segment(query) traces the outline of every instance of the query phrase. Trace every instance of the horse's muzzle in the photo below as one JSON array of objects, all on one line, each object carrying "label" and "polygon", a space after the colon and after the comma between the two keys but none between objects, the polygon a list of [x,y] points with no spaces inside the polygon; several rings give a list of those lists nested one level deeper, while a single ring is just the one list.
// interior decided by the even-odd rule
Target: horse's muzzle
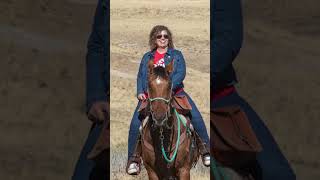
[{"label": "horse's muzzle", "polygon": [[162,113],[160,114],[152,114],[152,118],[155,123],[156,126],[163,126],[168,119],[167,115],[165,112],[164,114]]}]

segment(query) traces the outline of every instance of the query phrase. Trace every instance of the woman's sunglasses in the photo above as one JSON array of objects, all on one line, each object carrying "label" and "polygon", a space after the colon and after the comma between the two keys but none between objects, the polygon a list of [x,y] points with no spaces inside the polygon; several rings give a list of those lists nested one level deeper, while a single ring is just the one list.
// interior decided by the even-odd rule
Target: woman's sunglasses
[{"label": "woman's sunglasses", "polygon": [[163,35],[159,34],[161,35],[157,35],[156,37],[157,39],[161,39],[163,37],[166,39],[168,39],[169,36],[167,34]]}]

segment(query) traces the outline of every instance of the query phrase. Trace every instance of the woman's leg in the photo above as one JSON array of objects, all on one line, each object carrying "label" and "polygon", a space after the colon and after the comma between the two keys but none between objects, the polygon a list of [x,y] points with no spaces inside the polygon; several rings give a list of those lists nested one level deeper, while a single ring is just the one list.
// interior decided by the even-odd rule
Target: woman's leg
[{"label": "woman's leg", "polygon": [[141,120],[140,122],[138,115],[139,116],[138,110],[140,106],[140,100],[134,112],[134,114],[132,118],[129,131],[128,142],[128,158],[129,158],[133,155],[135,148],[135,147],[139,133],[139,128],[141,124]]},{"label": "woman's leg", "polygon": [[264,150],[257,155],[257,161],[259,165],[262,170],[262,174],[263,180],[295,180],[296,178],[294,173],[289,164],[287,160],[282,153],[272,135],[268,129],[260,118],[248,103],[240,97],[236,92],[232,94],[222,98],[212,103],[212,108],[223,107],[230,105],[239,105],[247,115],[251,125]]},{"label": "woman's leg", "polygon": [[102,129],[102,125],[95,125],[90,131],[84,146],[83,147],[75,168],[74,173],[72,177],[72,180],[89,180],[91,174],[96,165],[94,161],[87,159],[87,156],[90,151],[91,151],[97,140],[99,136]]}]

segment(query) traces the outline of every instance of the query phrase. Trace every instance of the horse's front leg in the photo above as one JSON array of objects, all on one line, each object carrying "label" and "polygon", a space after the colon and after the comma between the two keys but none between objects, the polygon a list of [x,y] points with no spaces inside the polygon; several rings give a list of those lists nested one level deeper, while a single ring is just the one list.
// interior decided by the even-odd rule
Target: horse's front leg
[{"label": "horse's front leg", "polygon": [[145,168],[146,168],[148,174],[149,180],[159,180],[159,177],[158,176],[153,169],[149,166],[145,164]]},{"label": "horse's front leg", "polygon": [[190,169],[182,168],[180,169],[179,170],[179,174],[178,172],[179,180],[190,180]]}]

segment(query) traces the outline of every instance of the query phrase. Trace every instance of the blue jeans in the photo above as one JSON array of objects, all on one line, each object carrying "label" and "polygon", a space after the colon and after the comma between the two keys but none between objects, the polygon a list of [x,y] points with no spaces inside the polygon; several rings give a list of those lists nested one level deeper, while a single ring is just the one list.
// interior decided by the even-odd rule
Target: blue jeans
[{"label": "blue jeans", "polygon": [[232,105],[239,105],[246,114],[255,133],[263,148],[262,152],[257,155],[257,162],[262,174],[256,176],[262,177],[262,180],[295,180],[296,177],[286,158],[284,157],[272,135],[266,126],[260,118],[247,102],[243,99],[235,92],[227,96],[217,100],[211,103],[211,108],[215,108],[227,106]]},{"label": "blue jeans", "polygon": [[[190,104],[192,107],[191,114],[192,118],[191,121],[193,126],[195,130],[199,135],[203,142],[209,145],[209,137],[202,117],[199,111],[191,98],[188,94],[183,91],[177,94],[178,95],[186,95]],[[133,155],[136,142],[137,138],[139,134],[139,129],[141,122],[138,117],[139,113],[138,114],[138,109],[140,105],[140,101],[135,110],[133,117],[131,121],[129,133],[128,142],[128,157],[130,157]]]},{"label": "blue jeans", "polygon": [[97,140],[99,136],[102,129],[102,125],[95,125],[90,131],[86,141],[83,147],[75,168],[74,173],[72,177],[72,180],[94,180],[98,178],[99,179],[104,180],[109,179],[109,175],[108,171],[109,167],[107,167],[105,163],[102,166],[98,165],[99,162],[87,159],[87,154],[91,151]]}]

